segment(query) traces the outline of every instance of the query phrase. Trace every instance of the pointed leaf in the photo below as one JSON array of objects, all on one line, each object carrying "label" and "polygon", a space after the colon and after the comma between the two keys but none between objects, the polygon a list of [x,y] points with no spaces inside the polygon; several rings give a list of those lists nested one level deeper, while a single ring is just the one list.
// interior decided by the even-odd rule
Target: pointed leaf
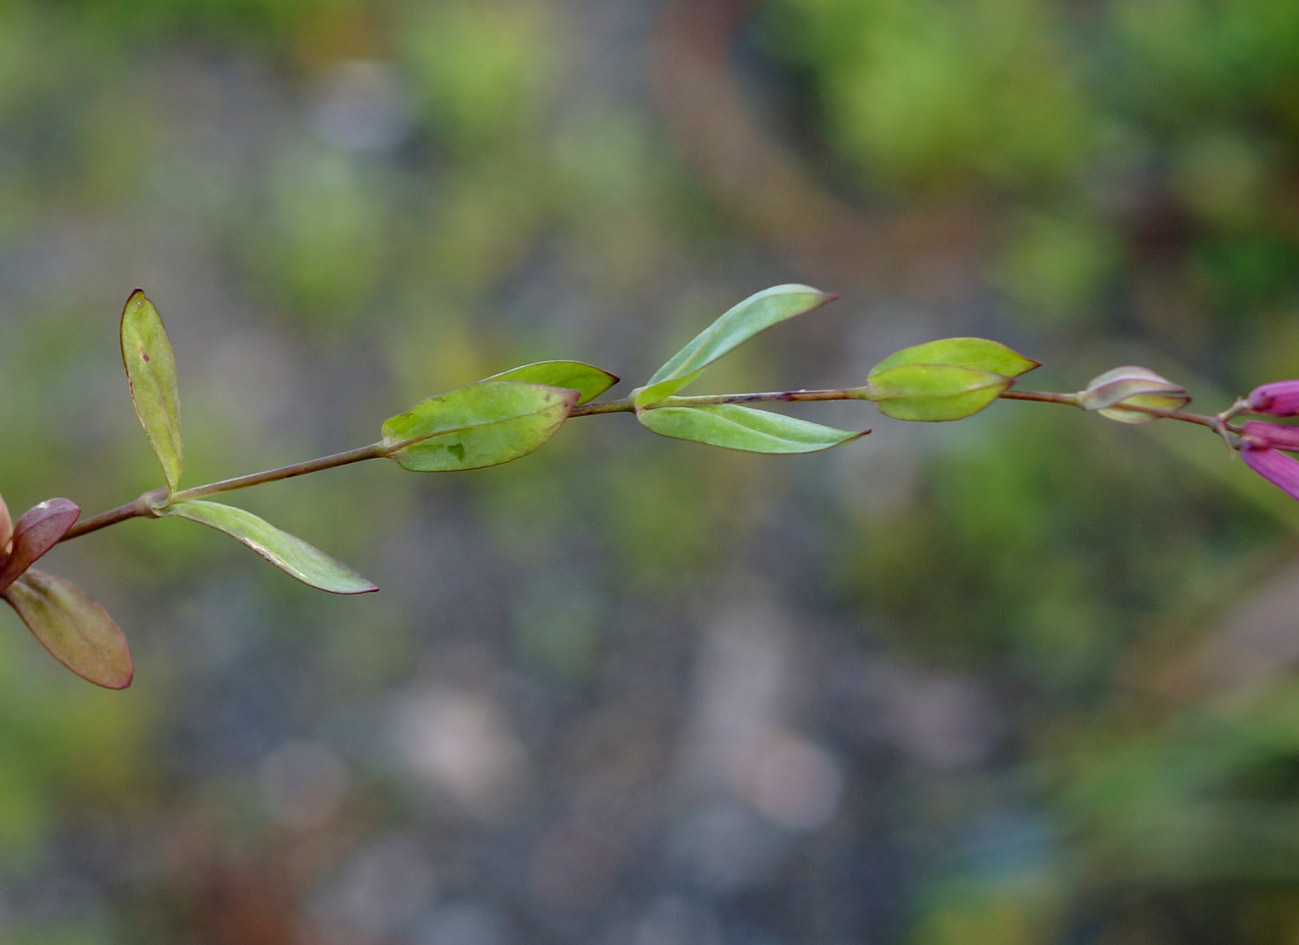
[{"label": "pointed leaf", "polygon": [[200,523],[232,536],[293,577],[306,584],[335,594],[359,594],[378,590],[377,586],[345,564],[328,555],[301,539],[277,528],[246,510],[210,501],[192,500],[161,509],[159,514],[183,518]]},{"label": "pointed leaf", "polygon": [[879,373],[892,368],[910,364],[937,364],[954,366],[989,372],[1009,377],[1015,377],[1040,366],[1040,362],[1025,357],[997,342],[980,338],[961,337],[940,340],[907,348],[897,352],[875,365],[868,376],[873,379]]},{"label": "pointed leaf", "polygon": [[112,689],[123,689],[130,685],[133,677],[133,665],[128,645],[119,627],[102,607],[77,586],[67,580],[30,568],[16,581],[0,594],[14,609],[40,643],[60,662],[81,677],[97,685]]},{"label": "pointed leaf", "polygon": [[912,421],[945,421],[965,418],[984,408],[1012,383],[1012,378],[989,372],[947,365],[910,364],[884,370],[875,375],[862,393],[862,398],[874,401],[881,412],[893,418]]},{"label": "pointed leaf", "polygon": [[639,408],[658,403],[681,390],[695,379],[704,368],[758,333],[781,322],[813,310],[837,297],[804,285],[791,284],[773,287],[749,297],[726,312],[666,362],[635,395],[635,406]]},{"label": "pointed leaf", "polygon": [[545,385],[577,391],[580,395],[575,404],[584,404],[605,392],[620,379],[616,376],[600,368],[581,362],[556,360],[532,363],[493,376],[487,380],[511,380]]},{"label": "pointed leaf", "polygon": [[162,468],[169,489],[174,491],[180,479],[183,463],[176,368],[174,354],[158,311],[138,288],[127,300],[121,322],[121,351],[136,411]]},{"label": "pointed leaf", "polygon": [[424,400],[408,411],[386,421],[381,429],[386,454],[404,468],[415,471],[444,471],[473,469],[510,462],[540,447],[560,428],[578,399],[579,391],[519,381],[488,379]]},{"label": "pointed leaf", "polygon": [[641,410],[637,415],[641,423],[653,433],[730,449],[763,453],[807,453],[831,448],[858,438],[870,431],[844,431],[766,411],[730,404],[673,407],[669,406]]},{"label": "pointed leaf", "polygon": [[38,559],[57,543],[76,521],[80,511],[76,504],[65,498],[54,498],[43,501],[23,514],[18,521],[12,533],[12,551],[0,569],[0,591],[10,585],[18,578]]}]

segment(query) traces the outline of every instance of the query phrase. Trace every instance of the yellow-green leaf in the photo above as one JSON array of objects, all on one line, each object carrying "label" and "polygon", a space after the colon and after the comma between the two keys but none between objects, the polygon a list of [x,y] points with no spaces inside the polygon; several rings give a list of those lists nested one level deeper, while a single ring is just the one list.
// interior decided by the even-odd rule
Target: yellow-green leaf
[{"label": "yellow-green leaf", "polygon": [[169,490],[174,490],[179,482],[183,467],[183,453],[179,411],[177,378],[174,354],[161,319],[155,307],[141,290],[137,289],[128,298],[122,315],[120,332],[122,357],[136,411],[162,468]]},{"label": "yellow-green leaf", "polygon": [[575,361],[552,360],[524,365],[493,376],[487,380],[512,380],[574,390],[580,394],[576,404],[584,404],[605,392],[619,380],[617,376],[592,365]]},{"label": "yellow-green leaf", "polygon": [[130,651],[122,631],[102,607],[77,586],[66,580],[34,569],[29,569],[0,594],[15,610],[36,638],[58,661],[86,680],[109,689],[122,689],[130,685],[133,677],[133,666]]},{"label": "yellow-green leaf", "polygon": [[161,510],[159,514],[191,520],[215,529],[235,538],[296,579],[319,589],[338,594],[359,594],[378,590],[377,586],[342,562],[326,554],[298,537],[279,529],[246,510],[210,501],[193,500],[173,505]]},{"label": "yellow-green leaf", "polygon": [[743,451],[778,454],[807,453],[831,448],[861,437],[870,431],[845,431],[766,411],[730,404],[687,406],[664,406],[638,411],[638,419],[648,429],[663,436],[694,441],[714,446]]},{"label": "yellow-green leaf", "polygon": [[947,365],[921,364],[908,364],[882,371],[872,377],[867,387],[862,389],[861,397],[875,402],[881,412],[896,419],[915,421],[947,421],[965,418],[984,408],[1012,383],[1012,378],[985,371]]},{"label": "yellow-green leaf", "polygon": [[580,396],[577,390],[511,380],[488,379],[426,399],[408,411],[384,422],[382,429],[384,453],[404,468],[415,471],[445,471],[473,469],[510,462],[540,447],[560,428]]},{"label": "yellow-green leaf", "polygon": [[1028,358],[997,342],[981,338],[960,337],[939,340],[903,349],[882,360],[871,371],[869,376],[872,380],[881,372],[904,365],[917,364],[948,365],[989,372],[1008,377],[1015,377],[1040,366],[1040,362]]}]

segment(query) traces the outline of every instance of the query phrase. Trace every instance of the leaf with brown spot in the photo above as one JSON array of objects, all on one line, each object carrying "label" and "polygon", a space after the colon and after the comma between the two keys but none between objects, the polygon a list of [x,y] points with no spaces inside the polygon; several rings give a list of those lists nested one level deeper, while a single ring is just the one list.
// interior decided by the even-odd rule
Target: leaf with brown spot
[{"label": "leaf with brown spot", "polygon": [[163,470],[169,491],[174,491],[180,479],[183,467],[183,456],[178,397],[178,386],[174,353],[157,309],[141,290],[136,289],[127,300],[121,320],[121,353],[136,411]]}]

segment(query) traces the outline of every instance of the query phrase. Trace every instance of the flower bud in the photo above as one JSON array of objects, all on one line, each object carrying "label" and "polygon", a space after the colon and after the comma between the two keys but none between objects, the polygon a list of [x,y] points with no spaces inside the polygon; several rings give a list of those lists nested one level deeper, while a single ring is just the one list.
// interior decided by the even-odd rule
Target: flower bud
[{"label": "flower bud", "polygon": [[[1242,449],[1271,448],[1290,451],[1299,451],[1299,426],[1289,426],[1259,421],[1247,421],[1243,426]],[[1246,440],[1250,441],[1247,445]]]},{"label": "flower bud", "polygon": [[1086,410],[1094,410],[1109,419],[1127,423],[1144,423],[1158,418],[1154,415],[1125,408],[1130,405],[1170,410],[1179,409],[1191,400],[1185,388],[1147,368],[1133,365],[1127,365],[1110,370],[1092,379],[1086,389],[1077,393],[1078,405]]},{"label": "flower bud", "polygon": [[1299,416],[1299,380],[1289,380],[1266,384],[1254,389],[1247,398],[1250,412],[1267,414],[1280,417]]}]

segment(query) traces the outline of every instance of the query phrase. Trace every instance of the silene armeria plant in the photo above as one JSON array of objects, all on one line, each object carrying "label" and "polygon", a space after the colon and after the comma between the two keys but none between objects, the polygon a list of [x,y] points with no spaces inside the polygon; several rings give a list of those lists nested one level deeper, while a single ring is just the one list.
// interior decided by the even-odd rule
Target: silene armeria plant
[{"label": "silene armeria plant", "polygon": [[305,584],[339,595],[377,591],[377,586],[346,565],[245,510],[213,500],[219,494],[365,460],[387,458],[406,470],[430,472],[476,469],[511,462],[539,448],[570,418],[629,412],[652,433],[729,449],[772,454],[808,453],[843,445],[870,432],[841,430],[752,406],[811,401],[870,400],[886,417],[908,421],[953,421],[974,415],[999,398],[1071,405],[1126,424],[1172,419],[1207,427],[1241,455],[1247,466],[1299,499],[1299,462],[1284,454],[1299,451],[1299,427],[1255,420],[1232,423],[1240,415],[1299,416],[1299,379],[1265,384],[1213,416],[1182,411],[1191,398],[1183,387],[1141,366],[1118,367],[1093,378],[1081,391],[1062,393],[1016,390],[1016,379],[1040,364],[992,340],[953,337],[904,349],[874,365],[861,387],[684,396],[680,393],[718,359],[763,330],[816,309],[836,297],[804,285],[781,285],[759,292],[730,309],[675,354],[644,383],[620,399],[595,402],[620,379],[602,368],[575,361],[546,361],[525,365],[429,398],[382,423],[380,440],[348,451],[207,484],[182,488],[183,455],[175,358],[158,311],[140,289],[128,297],[120,324],[121,352],[135,408],[163,472],[164,484],[125,504],[77,523],[81,509],[67,498],[48,498],[13,521],[0,498],[0,594],[48,651],[73,672],[98,685],[121,690],[132,682],[132,659],[123,633],[106,611],[75,584],[32,567],[53,545],[132,518],[177,518],[196,522],[231,536]]}]

